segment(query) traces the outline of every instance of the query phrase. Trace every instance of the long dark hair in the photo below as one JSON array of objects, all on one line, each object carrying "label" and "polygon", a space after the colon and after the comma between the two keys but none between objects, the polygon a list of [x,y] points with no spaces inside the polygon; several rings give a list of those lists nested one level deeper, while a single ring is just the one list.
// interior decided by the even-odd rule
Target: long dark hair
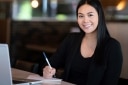
[{"label": "long dark hair", "polygon": [[[102,55],[103,57],[103,53],[105,45],[105,44],[110,36],[109,32],[108,32],[105,19],[103,9],[101,3],[100,4],[99,0],[82,0],[78,3],[76,11],[76,15],[78,16],[78,10],[82,5],[86,4],[90,5],[95,8],[98,14],[98,20],[99,18],[97,29],[97,44],[95,52],[96,54],[95,60],[99,63],[102,62],[103,58]],[[85,33],[82,31],[81,29],[81,33]]]}]

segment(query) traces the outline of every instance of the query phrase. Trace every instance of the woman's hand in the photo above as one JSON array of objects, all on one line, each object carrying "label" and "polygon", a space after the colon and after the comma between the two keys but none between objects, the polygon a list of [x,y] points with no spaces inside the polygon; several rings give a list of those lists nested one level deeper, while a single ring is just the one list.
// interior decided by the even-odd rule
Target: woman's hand
[{"label": "woman's hand", "polygon": [[50,68],[49,66],[45,66],[43,69],[43,77],[46,78],[52,78],[53,76],[54,74],[55,76],[56,70],[55,68]]}]

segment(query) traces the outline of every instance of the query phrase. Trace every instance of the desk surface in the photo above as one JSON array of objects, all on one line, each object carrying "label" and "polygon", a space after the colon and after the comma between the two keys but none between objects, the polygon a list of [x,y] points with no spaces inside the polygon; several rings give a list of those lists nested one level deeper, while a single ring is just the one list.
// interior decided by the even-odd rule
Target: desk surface
[{"label": "desk surface", "polygon": [[[12,77],[17,78],[26,78],[30,75],[33,75],[34,73],[29,72],[17,69],[13,68],[11,69],[12,71]],[[76,84],[67,83],[69,82],[62,81],[61,84],[56,84],[59,85],[74,85]],[[49,84],[52,85],[56,85],[54,84]],[[44,85],[44,84],[43,83],[43,85]],[[47,85],[48,85],[48,84],[47,83]]]}]

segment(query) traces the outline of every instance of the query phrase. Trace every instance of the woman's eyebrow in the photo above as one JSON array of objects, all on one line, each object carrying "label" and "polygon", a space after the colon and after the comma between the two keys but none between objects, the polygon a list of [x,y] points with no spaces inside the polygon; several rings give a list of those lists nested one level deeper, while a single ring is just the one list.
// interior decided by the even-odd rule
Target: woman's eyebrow
[{"label": "woman's eyebrow", "polygon": [[[95,13],[93,12],[89,12],[86,14]],[[82,13],[77,13],[80,14],[84,14]]]},{"label": "woman's eyebrow", "polygon": [[82,13],[77,13],[80,14],[84,14]]},{"label": "woman's eyebrow", "polygon": [[88,14],[91,13],[95,13],[93,12],[88,12]]}]

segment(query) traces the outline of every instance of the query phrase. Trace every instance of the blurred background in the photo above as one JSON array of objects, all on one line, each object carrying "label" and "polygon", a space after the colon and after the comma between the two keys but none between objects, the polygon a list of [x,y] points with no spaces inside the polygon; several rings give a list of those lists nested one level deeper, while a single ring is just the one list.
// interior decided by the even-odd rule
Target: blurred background
[{"label": "blurred background", "polygon": [[[12,67],[22,69],[28,71],[29,71],[40,74],[41,67],[45,62],[44,58],[42,56],[42,51],[46,52],[47,56],[49,57],[54,53],[61,42],[68,33],[75,32],[79,32],[78,26],[76,22],[76,18],[75,11],[77,4],[79,0],[0,0],[0,43],[5,43],[9,44],[10,54],[11,63]],[[124,60],[122,69],[121,78],[123,80],[127,80],[124,82],[127,82],[128,76],[128,44],[128,37],[127,39],[128,33],[128,0],[100,0],[102,4],[104,11],[107,24],[109,30],[111,35],[115,38],[121,43],[123,55],[123,60]]]}]

